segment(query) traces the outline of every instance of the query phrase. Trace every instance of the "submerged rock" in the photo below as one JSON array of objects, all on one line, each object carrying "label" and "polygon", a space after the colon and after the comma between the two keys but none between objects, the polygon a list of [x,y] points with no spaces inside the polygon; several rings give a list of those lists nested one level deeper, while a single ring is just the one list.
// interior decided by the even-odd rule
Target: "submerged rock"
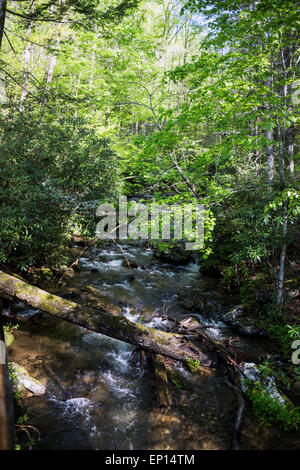
[{"label": "submerged rock", "polygon": [[46,393],[46,388],[37,380],[30,376],[27,370],[23,367],[15,362],[9,363],[10,370],[11,369],[14,381],[14,388],[19,392],[24,393],[26,390],[30,392],[34,395],[42,395]]},{"label": "submerged rock", "polygon": [[78,299],[80,297],[80,293],[75,291],[70,291],[72,292],[67,292],[67,293],[63,295],[63,299],[64,297],[67,301],[68,300],[72,301]]}]

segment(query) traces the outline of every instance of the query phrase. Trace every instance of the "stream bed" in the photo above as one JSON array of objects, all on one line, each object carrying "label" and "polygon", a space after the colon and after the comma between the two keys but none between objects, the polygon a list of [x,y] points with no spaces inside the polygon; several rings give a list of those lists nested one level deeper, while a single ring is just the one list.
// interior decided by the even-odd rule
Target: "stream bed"
[{"label": "stream bed", "polygon": [[[14,332],[15,340],[8,351],[9,360],[24,366],[32,376],[40,381],[46,388],[46,394],[39,396],[29,396],[23,400],[24,411],[29,417],[29,423],[39,430],[41,439],[36,442],[35,449],[178,450],[230,449],[236,410],[235,394],[228,387],[217,370],[209,370],[194,374],[181,365],[176,366],[182,380],[170,384],[174,403],[169,413],[161,413],[156,407],[151,373],[146,368],[146,373],[142,376],[137,355],[132,358],[133,346],[87,330],[37,311],[25,307],[18,314],[19,329]],[[74,273],[58,287],[49,282],[41,287],[84,305],[95,305],[95,301],[83,288],[88,285],[99,290],[103,299],[112,303],[131,321],[143,323],[154,328],[167,329],[168,316],[179,321],[192,314],[208,327],[209,333],[223,339],[232,337],[237,348],[244,354],[247,361],[261,361],[272,352],[272,346],[266,339],[236,335],[222,320],[222,315],[237,301],[218,284],[217,280],[200,274],[198,264],[192,260],[184,265],[173,265],[156,258],[153,250],[141,244],[125,242],[122,246],[107,244],[102,248],[90,248],[80,258],[80,269]],[[273,428],[259,427],[249,410],[245,416],[241,440],[241,449],[294,449],[300,447],[299,434],[283,432]],[[45,364],[54,372],[70,395],[67,400],[54,378],[48,373]],[[82,248],[75,245],[73,252],[76,257]]]}]

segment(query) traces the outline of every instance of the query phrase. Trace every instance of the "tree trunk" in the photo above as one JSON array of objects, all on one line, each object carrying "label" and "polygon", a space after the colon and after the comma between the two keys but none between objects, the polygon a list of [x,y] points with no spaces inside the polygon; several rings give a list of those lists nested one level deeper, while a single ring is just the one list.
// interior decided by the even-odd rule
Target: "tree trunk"
[{"label": "tree trunk", "polygon": [[283,240],[282,245],[280,259],[280,264],[278,280],[277,301],[277,308],[281,308],[283,294],[284,274],[285,263],[286,249],[287,224],[288,222],[288,203],[286,200],[284,207],[284,217],[282,233]]},{"label": "tree trunk", "polygon": [[294,129],[292,124],[286,131],[286,142],[287,152],[289,160],[289,165],[290,173],[293,177],[294,173]]},{"label": "tree trunk", "polygon": [[[19,111],[22,112],[24,109],[24,104],[26,100],[28,93],[28,72],[27,68],[29,67],[31,51],[32,51],[32,42],[28,41],[25,48],[24,59],[24,64],[25,70],[23,78],[23,84],[22,91],[20,99]],[[27,37],[29,40],[31,35],[32,29],[32,23],[33,23],[31,19],[28,20],[27,33]],[[31,0],[29,10],[29,16],[33,14],[34,8],[35,0]]]},{"label": "tree trunk", "polygon": [[4,33],[5,19],[6,15],[6,11],[7,1],[5,0],[0,0],[0,50],[1,48],[3,35]]},{"label": "tree trunk", "polygon": [[0,295],[4,294],[24,302],[33,307],[57,317],[96,332],[134,345],[148,351],[168,356],[174,359],[182,361],[198,359],[203,367],[211,367],[214,363],[214,354],[209,353],[205,353],[195,344],[186,340],[182,335],[167,333],[138,324],[132,323],[124,317],[119,315],[115,316],[102,310],[92,309],[64,299],[29,284],[12,276],[0,271]]},{"label": "tree trunk", "polygon": [[152,357],[154,373],[154,385],[155,391],[157,398],[157,405],[161,412],[169,411],[172,405],[172,398],[171,394],[169,390],[168,383],[167,371],[162,356],[158,354],[153,354]]},{"label": "tree trunk", "polygon": [[[62,14],[60,23],[55,23],[51,41],[56,38],[55,46],[56,52],[50,56],[50,59],[46,71],[44,80],[45,84],[45,98],[44,96],[40,121],[42,121],[44,116],[46,106],[48,100],[47,96],[47,92],[48,92],[53,79],[54,71],[56,66],[57,60],[57,56],[60,46],[61,41],[63,24],[62,19],[63,21],[63,11],[65,4],[65,0],[61,0],[61,8]],[[56,11],[53,5],[51,7],[51,12],[55,11],[58,13],[58,7]]]},{"label": "tree trunk", "polygon": [[[268,182],[270,186],[273,184],[274,176],[274,130],[272,126],[271,128],[267,130],[266,136],[268,141],[267,152],[266,151],[267,156],[266,169]],[[268,78],[267,82],[267,86],[271,92],[273,84],[273,77],[271,74]],[[271,121],[272,116],[271,113],[271,109],[268,117]]]}]

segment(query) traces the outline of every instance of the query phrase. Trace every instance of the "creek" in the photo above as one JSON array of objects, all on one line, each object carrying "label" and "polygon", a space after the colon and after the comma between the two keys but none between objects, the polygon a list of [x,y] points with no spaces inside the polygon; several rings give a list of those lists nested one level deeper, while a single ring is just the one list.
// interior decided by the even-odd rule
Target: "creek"
[{"label": "creek", "polygon": [[[96,449],[115,450],[162,449],[167,450],[230,449],[236,409],[236,400],[233,392],[224,382],[220,373],[214,369],[195,374],[178,363],[177,370],[181,379],[169,382],[174,401],[170,412],[162,413],[155,408],[152,374],[148,371],[142,376],[137,355],[132,358],[133,346],[86,330],[38,311],[25,307],[18,314],[19,329],[14,332],[15,340],[8,352],[9,359],[25,367],[29,373],[46,387],[46,394],[39,396],[30,396],[23,400],[23,409],[30,419],[30,423],[39,429],[41,438],[34,447],[38,449]],[[83,289],[87,284],[99,290],[104,300],[120,308],[123,315],[133,322],[141,322],[154,328],[167,329],[168,317],[179,321],[192,314],[208,327],[207,331],[222,340],[232,338],[236,347],[244,354],[247,361],[261,361],[273,350],[267,339],[238,335],[222,322],[222,315],[237,302],[215,279],[201,274],[197,263],[191,259],[187,264],[173,265],[156,257],[152,249],[142,244],[123,242],[121,248],[115,244],[107,244],[102,248],[89,248],[80,259],[80,269],[58,287],[50,280],[41,287],[57,294],[86,305],[96,301]],[[291,448],[291,435],[272,428],[259,428],[251,413],[247,410],[240,443],[242,449],[264,449]],[[53,370],[70,394],[71,398],[64,397],[61,389],[45,368],[45,363]],[[72,255],[77,256],[81,248],[75,244]]]}]

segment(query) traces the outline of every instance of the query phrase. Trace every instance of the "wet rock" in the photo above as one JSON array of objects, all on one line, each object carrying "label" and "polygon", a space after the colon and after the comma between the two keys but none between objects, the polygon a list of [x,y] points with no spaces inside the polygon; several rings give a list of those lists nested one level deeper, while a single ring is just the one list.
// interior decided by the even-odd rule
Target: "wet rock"
[{"label": "wet rock", "polygon": [[176,265],[184,265],[190,262],[191,260],[191,255],[190,251],[186,250],[184,245],[175,248],[167,252],[168,251],[159,251],[158,249],[154,249],[154,256],[164,262]]},{"label": "wet rock", "polygon": [[246,393],[249,387],[246,382],[245,378],[249,380],[254,383],[257,382],[261,383],[265,391],[267,391],[271,398],[277,398],[282,405],[286,404],[285,398],[281,395],[276,386],[275,381],[273,377],[262,377],[260,371],[255,363],[245,363],[241,366],[242,375],[240,372],[241,380],[241,387],[243,392]]},{"label": "wet rock", "polygon": [[189,316],[180,321],[180,330],[178,331],[183,331],[181,330],[187,329],[191,331],[199,329],[199,328],[201,325],[200,321],[195,317],[193,316]]},{"label": "wet rock", "polygon": [[244,312],[244,308],[243,305],[238,305],[236,306],[235,306],[230,310],[223,316],[223,321],[229,323],[233,322],[234,321],[238,318],[242,316]]},{"label": "wet rock", "polygon": [[[130,264],[130,267],[131,269],[135,269],[138,268],[138,264],[135,262],[130,260],[127,261],[125,258],[122,262],[122,266],[128,269]],[[129,261],[129,265],[128,264],[128,261]]]},{"label": "wet rock", "polygon": [[249,336],[254,336],[265,337],[269,336],[267,332],[263,329],[261,327],[257,326],[257,319],[250,317],[241,317],[231,323],[231,327],[238,332],[244,335]]},{"label": "wet rock", "polygon": [[42,395],[46,393],[46,388],[37,380],[30,376],[28,372],[25,368],[14,362],[8,363],[11,370],[14,380],[14,387],[18,392],[22,393],[26,392],[26,390],[30,392],[34,395]]},{"label": "wet rock", "polygon": [[244,313],[244,309],[243,305],[238,305],[234,307],[223,316],[223,321],[231,326],[231,328],[241,334],[249,336],[254,336],[267,337],[268,333],[263,329],[257,325],[258,319],[254,317],[250,316],[246,316]]}]

